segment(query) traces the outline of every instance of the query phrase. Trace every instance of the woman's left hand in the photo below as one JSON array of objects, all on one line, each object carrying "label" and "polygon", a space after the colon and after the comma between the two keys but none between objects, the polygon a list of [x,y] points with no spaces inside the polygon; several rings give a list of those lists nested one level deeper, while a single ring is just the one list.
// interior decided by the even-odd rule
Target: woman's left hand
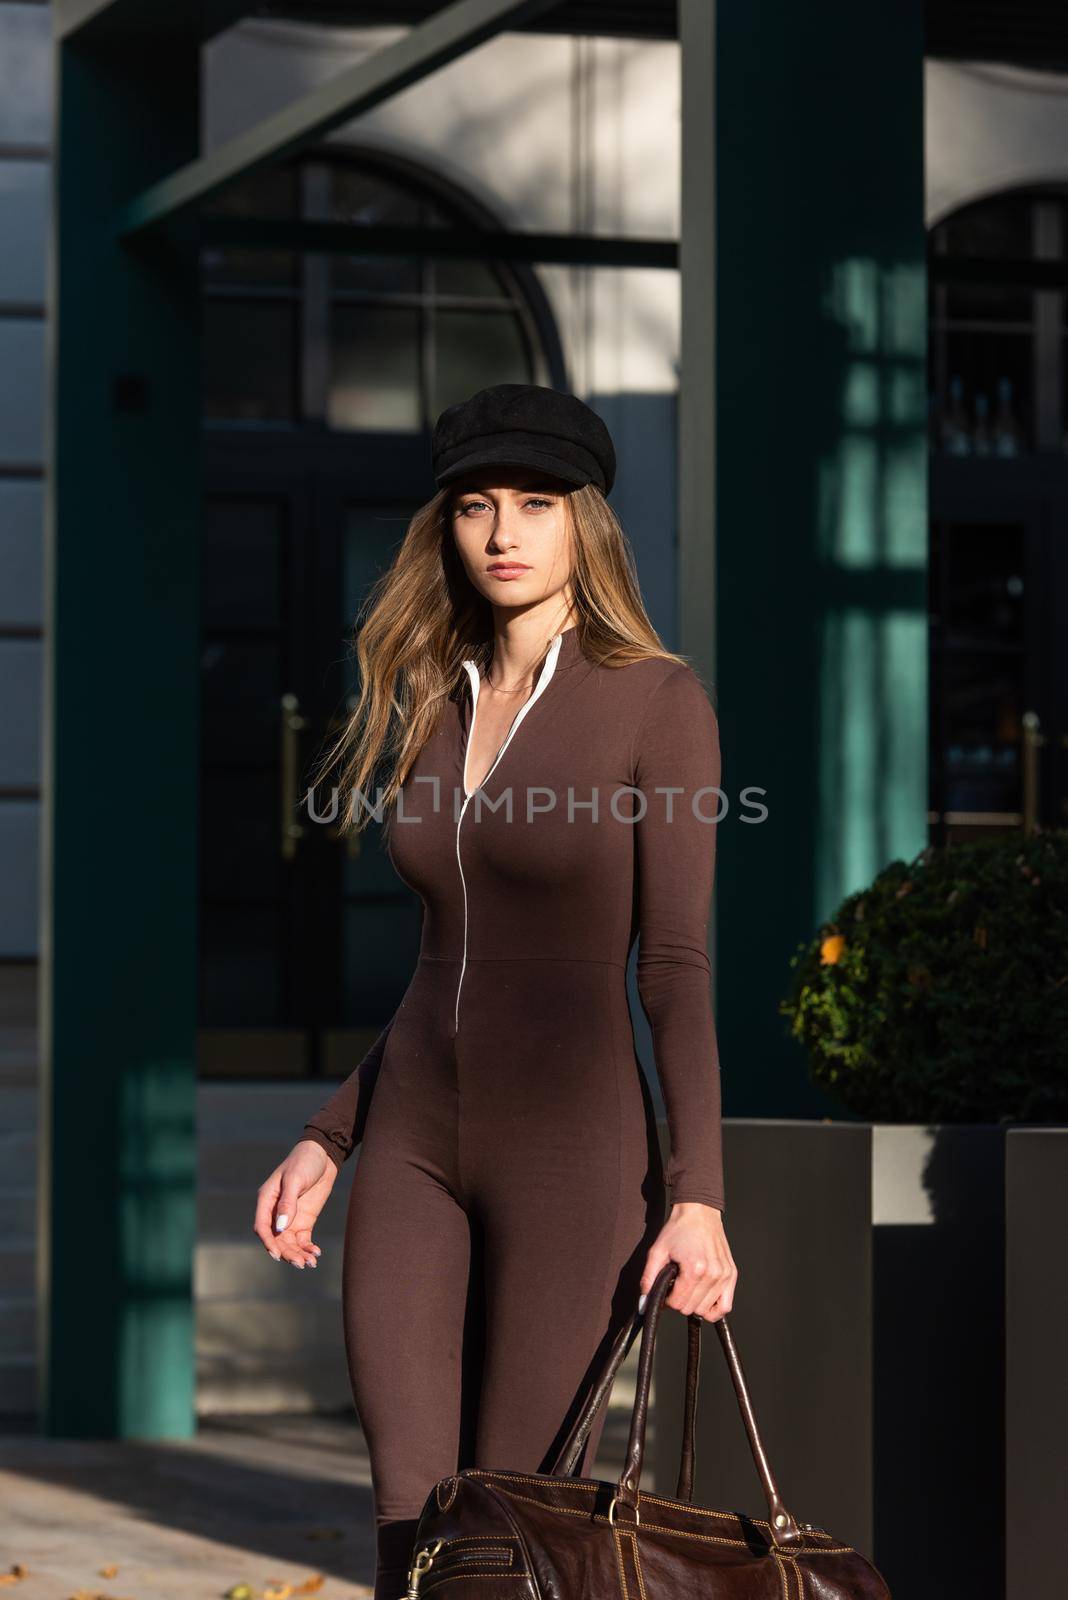
[{"label": "woman's left hand", "polygon": [[678,1262],[679,1271],[664,1305],[687,1315],[696,1313],[713,1323],[731,1310],[738,1273],[725,1235],[721,1211],[710,1205],[694,1202],[683,1202],[672,1206],[669,1217],[648,1253],[641,1281],[642,1305],[660,1270],[670,1261]]}]

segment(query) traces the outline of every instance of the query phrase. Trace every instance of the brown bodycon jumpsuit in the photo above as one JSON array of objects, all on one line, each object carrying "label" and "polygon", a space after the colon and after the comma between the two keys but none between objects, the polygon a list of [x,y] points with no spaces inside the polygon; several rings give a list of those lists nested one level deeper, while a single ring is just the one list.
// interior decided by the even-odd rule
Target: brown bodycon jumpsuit
[{"label": "brown bodycon jumpsuit", "polygon": [[[636,1304],[646,1253],[663,1224],[667,1200],[724,1205],[718,1057],[706,940],[712,888],[720,761],[717,718],[691,666],[650,658],[617,669],[588,662],[573,626],[553,638],[535,683],[477,793],[465,791],[466,751],[481,680],[476,663],[410,772],[388,827],[389,859],[425,905],[419,959],[397,1012],[363,1061],[303,1130],[339,1163],[360,1143],[348,1209],[342,1271],[345,1344],[354,1400],[370,1453],[378,1543],[377,1600],[402,1596],[418,1515],[435,1481],[467,1465],[546,1471],[615,1335]],[[670,1159],[662,1171],[650,1090],[636,1055],[626,988],[627,957],[638,935],[638,994],[649,1022],[668,1123]],[[605,1417],[603,1409],[577,1470],[590,1474]]]}]

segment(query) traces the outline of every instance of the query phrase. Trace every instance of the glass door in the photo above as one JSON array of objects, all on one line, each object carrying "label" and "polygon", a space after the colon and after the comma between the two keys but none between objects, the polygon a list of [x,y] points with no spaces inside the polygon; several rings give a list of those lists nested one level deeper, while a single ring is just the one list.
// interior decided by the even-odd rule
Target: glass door
[{"label": "glass door", "polygon": [[[391,870],[376,822],[355,840],[343,842],[329,820],[317,821],[305,804],[313,769],[352,706],[356,684],[352,627],[359,605],[402,537],[414,508],[433,491],[426,484],[425,440],[406,445],[414,459],[398,461],[398,440],[368,438],[358,451],[262,440],[208,444],[203,524],[201,781],[200,1058],[202,1075],[213,1078],[343,1076],[375,1038],[402,995],[418,952],[421,906]],[[397,481],[413,484],[413,499],[401,504],[390,490]],[[318,815],[328,818],[329,785],[319,789]]]}]

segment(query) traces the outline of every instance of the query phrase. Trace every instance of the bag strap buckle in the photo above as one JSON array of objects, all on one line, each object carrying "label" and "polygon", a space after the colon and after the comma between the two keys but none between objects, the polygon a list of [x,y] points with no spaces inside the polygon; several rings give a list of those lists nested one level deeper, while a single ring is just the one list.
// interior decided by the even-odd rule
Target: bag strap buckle
[{"label": "bag strap buckle", "polygon": [[[608,1513],[608,1520],[610,1525],[616,1526],[614,1513],[616,1504],[620,1501],[620,1494],[613,1494]],[[639,1508],[636,1504],[633,1508],[635,1512],[634,1526],[640,1525],[640,1512]]]}]

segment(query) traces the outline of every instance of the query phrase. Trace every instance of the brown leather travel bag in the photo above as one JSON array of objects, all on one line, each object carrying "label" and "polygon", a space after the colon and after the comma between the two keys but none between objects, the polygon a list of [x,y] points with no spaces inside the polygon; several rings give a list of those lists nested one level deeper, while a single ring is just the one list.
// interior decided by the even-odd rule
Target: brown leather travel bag
[{"label": "brown leather travel bag", "polygon": [[[703,1317],[690,1315],[682,1454],[675,1499],[640,1490],[655,1337],[662,1306],[678,1271],[671,1261],[657,1275],[644,1307],[624,1326],[548,1474],[470,1467],[437,1482],[424,1503],[413,1547],[406,1600],[681,1600],[890,1600],[885,1582],[867,1558],[822,1528],[798,1520],[785,1508],[766,1459],[727,1316],[715,1322],[770,1514],[765,1519],[693,1505],[694,1431]],[[572,1476],[585,1440],[644,1317],[625,1468],[616,1483]]]}]

